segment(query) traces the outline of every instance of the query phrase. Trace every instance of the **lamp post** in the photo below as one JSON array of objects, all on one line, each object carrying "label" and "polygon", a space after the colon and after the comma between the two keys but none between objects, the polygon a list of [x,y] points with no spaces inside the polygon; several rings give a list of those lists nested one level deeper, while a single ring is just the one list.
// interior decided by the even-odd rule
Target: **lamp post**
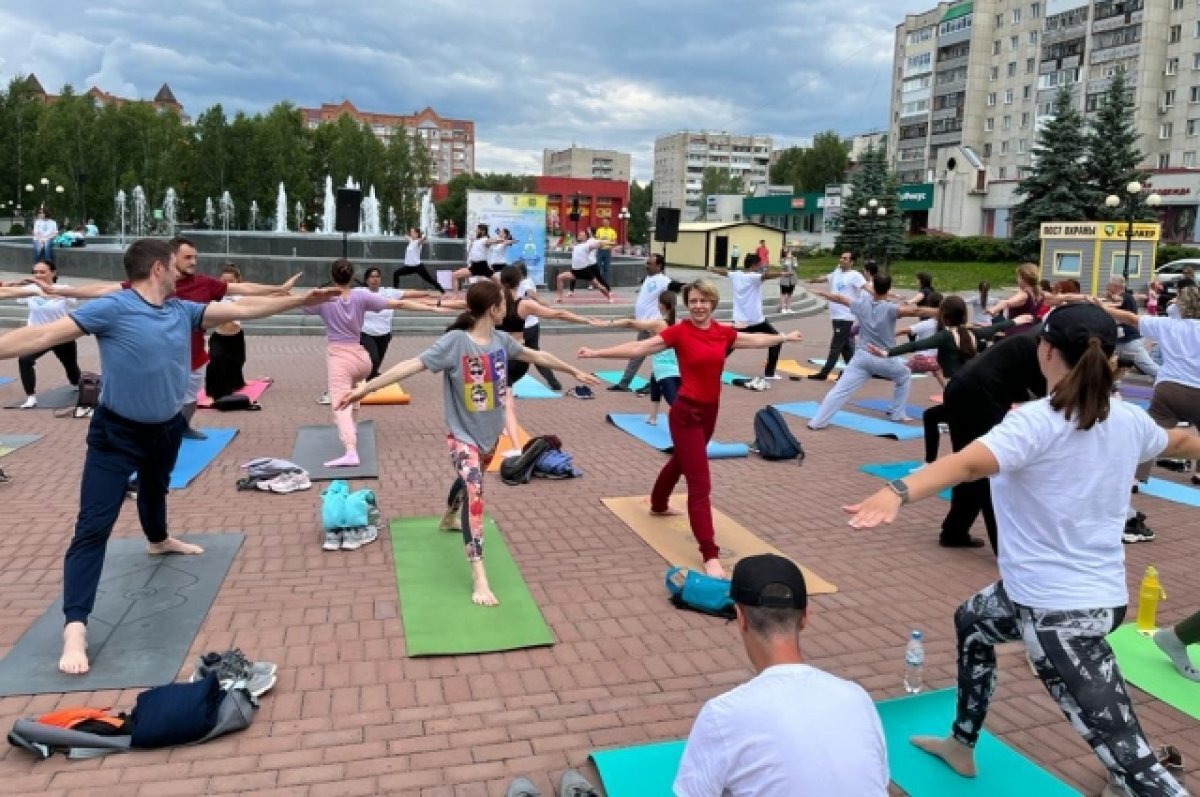
[{"label": "lamp post", "polygon": [[[1142,184],[1137,181],[1131,181],[1126,185],[1124,198],[1116,194],[1108,195],[1105,200],[1105,204],[1108,208],[1115,209],[1125,203],[1126,240],[1122,275],[1127,289],[1129,289],[1129,263],[1131,256],[1131,249],[1133,234],[1133,227],[1139,199],[1143,190]],[[1161,197],[1156,193],[1152,192],[1143,200],[1149,208],[1157,208],[1161,203]]]},{"label": "lamp post", "polygon": [[628,207],[623,206],[618,213],[618,217],[621,223],[621,244],[623,252],[627,247],[627,234],[628,222],[630,218]]},{"label": "lamp post", "polygon": [[864,207],[859,207],[858,214],[866,225],[866,231],[864,249],[864,258],[875,248],[875,240],[877,223],[884,220],[888,213],[887,208],[881,204],[877,199],[871,198]]}]

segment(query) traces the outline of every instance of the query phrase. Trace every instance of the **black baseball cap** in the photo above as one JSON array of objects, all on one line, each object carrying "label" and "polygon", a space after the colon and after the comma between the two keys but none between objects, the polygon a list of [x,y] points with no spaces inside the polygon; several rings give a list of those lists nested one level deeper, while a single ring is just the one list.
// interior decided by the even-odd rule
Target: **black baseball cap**
[{"label": "black baseball cap", "polygon": [[[804,577],[798,566],[789,559],[773,554],[762,554],[744,558],[737,562],[733,570],[730,593],[733,600],[738,604],[773,608],[804,609],[807,603],[807,592]],[[764,596],[766,588],[773,585],[784,589],[771,591],[776,594]]]},{"label": "black baseball cap", "polygon": [[1118,338],[1118,328],[1116,323],[1102,308],[1090,303],[1075,303],[1060,306],[1046,316],[1039,336],[1065,354],[1069,364],[1077,363],[1087,348],[1091,338],[1098,338],[1105,354],[1111,356],[1115,350]]}]

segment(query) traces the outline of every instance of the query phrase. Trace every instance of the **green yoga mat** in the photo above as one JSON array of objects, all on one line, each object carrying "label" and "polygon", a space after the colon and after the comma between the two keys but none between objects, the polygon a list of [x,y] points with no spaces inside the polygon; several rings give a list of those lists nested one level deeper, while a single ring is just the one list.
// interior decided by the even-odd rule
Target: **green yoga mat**
[{"label": "green yoga mat", "polygon": [[610,797],[673,797],[673,783],[679,767],[685,746],[685,741],[670,741],[594,752],[590,756],[597,769],[606,794]]},{"label": "green yoga mat", "polygon": [[[944,797],[949,794],[958,797],[1079,797],[1081,794],[984,730],[974,751],[979,775],[972,779],[960,777],[941,761],[912,745],[908,739],[915,735],[946,736],[955,715],[956,693],[952,688],[914,696],[878,702],[876,706],[882,720],[892,781],[912,797]],[[1069,732],[1064,724],[1063,733]]]},{"label": "green yoga mat", "polygon": [[490,586],[501,603],[495,607],[482,607],[471,603],[471,571],[465,556],[461,533],[439,531],[437,517],[395,519],[391,523],[391,534],[400,604],[408,656],[447,655],[490,652],[551,645],[555,640],[531,595],[494,521],[485,516],[484,541],[484,559]]},{"label": "green yoga mat", "polygon": [[1125,624],[1108,635],[1108,641],[1114,652],[1122,675],[1128,682],[1165,703],[1194,718],[1200,719],[1200,683],[1189,680],[1179,673],[1169,658],[1157,646],[1149,636],[1145,636],[1138,632],[1134,624]]}]

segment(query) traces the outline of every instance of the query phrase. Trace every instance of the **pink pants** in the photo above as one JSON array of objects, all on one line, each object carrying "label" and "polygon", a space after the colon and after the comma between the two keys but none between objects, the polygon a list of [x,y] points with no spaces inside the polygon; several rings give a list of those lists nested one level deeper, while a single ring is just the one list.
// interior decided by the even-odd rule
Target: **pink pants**
[{"label": "pink pants", "polygon": [[[327,351],[328,392],[332,401],[336,403],[339,397],[351,391],[357,383],[366,379],[371,371],[370,359],[365,349],[357,343],[328,343]],[[341,410],[335,410],[333,414],[341,442],[347,450],[357,450],[356,424],[353,413],[354,405]]]}]

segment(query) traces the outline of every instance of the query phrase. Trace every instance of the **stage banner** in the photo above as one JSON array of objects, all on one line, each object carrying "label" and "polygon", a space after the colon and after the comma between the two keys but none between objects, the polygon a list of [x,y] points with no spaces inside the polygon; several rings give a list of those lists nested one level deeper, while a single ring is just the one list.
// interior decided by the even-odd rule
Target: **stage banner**
[{"label": "stage banner", "polygon": [[467,198],[467,228],[465,237],[473,238],[477,224],[488,224],[489,236],[495,236],[498,229],[507,229],[517,242],[507,249],[507,263],[512,264],[522,261],[530,278],[538,285],[544,285],[547,199],[545,195],[502,193],[486,191],[469,191]]}]

